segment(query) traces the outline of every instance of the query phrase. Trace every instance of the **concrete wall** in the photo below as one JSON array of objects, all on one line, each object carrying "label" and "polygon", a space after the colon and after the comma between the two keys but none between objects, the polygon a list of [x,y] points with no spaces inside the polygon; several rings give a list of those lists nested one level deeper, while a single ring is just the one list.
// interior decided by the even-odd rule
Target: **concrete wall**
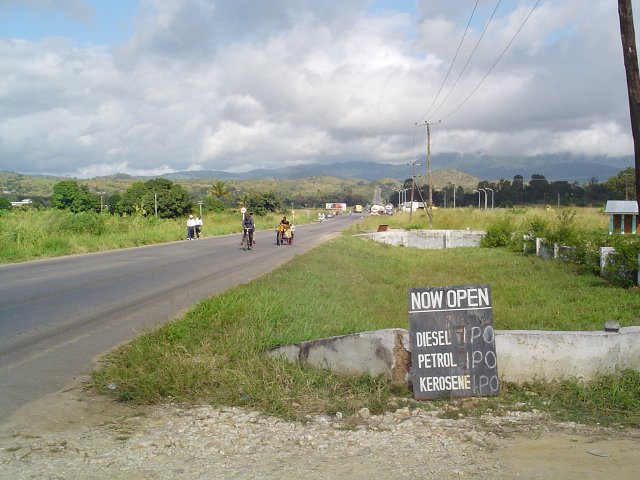
[{"label": "concrete wall", "polygon": [[372,239],[377,242],[397,246],[401,246],[426,249],[441,249],[461,247],[477,247],[486,233],[482,231],[460,230],[413,230],[393,229],[382,232],[378,232],[363,234],[363,237]]},{"label": "concrete wall", "polygon": [[384,375],[389,381],[401,384],[407,383],[407,373],[411,363],[408,331],[401,329],[387,329],[370,332],[366,332],[343,336],[332,337],[279,347],[265,353],[270,357],[284,356],[289,362],[304,361],[320,368],[324,368],[340,374],[351,375],[358,375],[367,374],[374,376]]},{"label": "concrete wall", "polygon": [[498,372],[500,377],[508,381],[519,383],[535,379],[556,380],[571,377],[587,380],[593,379],[597,374],[610,374],[623,369],[632,369],[640,372],[640,327],[625,327],[616,332],[584,332],[501,330],[496,332],[496,352],[498,359]]},{"label": "concrete wall", "polygon": [[[640,327],[625,327],[616,332],[585,332],[496,330],[496,349],[498,374],[502,381],[521,383],[538,379],[550,381],[573,377],[584,380],[591,380],[598,374],[610,374],[622,369],[640,370]],[[320,368],[327,368],[339,374],[355,375],[368,374],[373,376],[384,375],[388,380],[401,384],[409,383],[409,374],[411,363],[408,331],[401,329],[387,329],[306,342],[276,348],[267,352],[267,356],[283,356],[290,361],[306,361]]]}]

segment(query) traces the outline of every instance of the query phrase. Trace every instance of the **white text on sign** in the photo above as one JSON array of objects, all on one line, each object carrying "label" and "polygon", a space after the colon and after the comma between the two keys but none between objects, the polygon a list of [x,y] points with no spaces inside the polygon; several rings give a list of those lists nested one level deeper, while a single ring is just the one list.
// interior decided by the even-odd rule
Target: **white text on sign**
[{"label": "white text on sign", "polygon": [[411,293],[411,311],[439,310],[448,309],[460,309],[481,308],[490,307],[490,301],[488,288],[463,288],[447,290],[446,292],[442,290],[429,290]]},{"label": "white text on sign", "polygon": [[440,368],[457,367],[458,365],[453,361],[453,352],[445,352],[443,353],[432,353],[418,354],[418,368]]},{"label": "white text on sign", "polygon": [[437,330],[439,331],[434,331],[416,332],[416,337],[417,347],[428,347],[444,345],[451,345],[451,342],[449,338],[449,334],[447,330]]},{"label": "white text on sign", "polygon": [[419,377],[419,383],[420,391],[424,392],[435,391],[467,390],[471,389],[471,379],[470,375],[451,375],[447,376]]}]

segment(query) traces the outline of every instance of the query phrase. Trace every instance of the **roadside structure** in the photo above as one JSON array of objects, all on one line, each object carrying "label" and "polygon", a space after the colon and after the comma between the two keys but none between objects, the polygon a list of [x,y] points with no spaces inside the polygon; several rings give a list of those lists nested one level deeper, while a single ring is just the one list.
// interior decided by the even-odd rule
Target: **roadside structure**
[{"label": "roadside structure", "polygon": [[617,233],[637,235],[640,224],[638,221],[638,205],[636,201],[628,201],[608,200],[605,209],[605,214],[610,214],[609,234]]}]

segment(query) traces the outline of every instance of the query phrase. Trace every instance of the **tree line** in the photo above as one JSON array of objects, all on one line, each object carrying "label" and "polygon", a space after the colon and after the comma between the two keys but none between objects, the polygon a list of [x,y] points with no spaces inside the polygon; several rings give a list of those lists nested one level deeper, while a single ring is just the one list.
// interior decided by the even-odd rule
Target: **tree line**
[{"label": "tree line", "polygon": [[203,211],[221,211],[228,208],[236,208],[244,206],[255,214],[260,215],[281,210],[284,203],[275,192],[253,193],[241,193],[230,191],[222,181],[215,183],[201,201],[196,201],[184,187],[167,179],[152,179],[144,182],[135,182],[124,191],[108,194],[91,192],[86,185],[82,185],[76,180],[64,180],[54,185],[51,203],[52,208],[69,210],[74,213],[87,212],[105,213],[126,216],[137,215],[146,217],[153,216],[160,218],[176,218]]},{"label": "tree line", "polygon": [[[514,176],[513,180],[502,179],[496,182],[480,181],[473,191],[466,190],[460,186],[448,184],[444,188],[432,191],[433,205],[440,207],[452,207],[455,201],[455,206],[478,206],[483,209],[486,201],[488,206],[509,208],[510,207],[532,205],[564,205],[585,206],[604,203],[608,200],[635,200],[635,169],[630,167],[621,171],[615,176],[602,183],[593,178],[586,184],[581,185],[577,182],[559,181],[549,181],[541,174],[533,174],[527,183],[521,175]],[[389,197],[389,201],[394,204],[399,204],[401,198],[410,201],[413,181],[410,177],[403,183],[403,189],[408,189],[406,193],[393,192]],[[428,203],[429,193],[429,185],[414,185],[413,190],[413,200]]]},{"label": "tree line", "polygon": [[[210,185],[202,185],[189,191],[179,184],[167,179],[159,178],[146,181],[134,182],[122,192],[95,192],[85,185],[74,179],[60,181],[53,185],[51,197],[32,197],[33,205],[20,208],[52,208],[66,210],[73,213],[90,212],[127,216],[134,215],[162,218],[177,218],[193,213],[228,210],[245,207],[255,215],[261,216],[271,212],[283,212],[290,207],[324,207],[326,202],[343,202],[350,205],[369,203],[364,195],[355,192],[349,186],[342,191],[330,193],[314,191],[302,193],[284,194],[274,189],[263,191],[244,191],[219,180]],[[0,210],[11,208],[9,197],[0,197]]]},{"label": "tree line", "polygon": [[[96,193],[74,179],[60,181],[53,186],[52,198],[34,199],[33,208],[51,207],[70,211],[74,213],[89,212],[124,215],[154,216],[158,218],[176,218],[193,213],[216,211],[245,207],[257,216],[272,212],[282,212],[289,208],[315,207],[323,209],[325,202],[367,205],[373,200],[350,187],[332,193],[311,191],[286,195],[274,189],[258,192],[246,192],[219,180],[208,186],[204,185],[196,191],[189,192],[179,184],[167,179],[160,178],[135,182],[122,192]],[[601,183],[594,178],[586,184],[564,181],[549,181],[543,175],[535,174],[526,182],[521,175],[514,176],[513,180],[480,181],[475,189],[470,190],[450,183],[443,188],[433,190],[433,204],[438,207],[467,206],[485,207],[484,205],[504,208],[531,205],[565,205],[584,206],[604,203],[608,200],[635,199],[635,169],[630,167]],[[391,183],[382,184],[383,196],[387,202],[397,205],[403,200],[410,200],[413,180],[409,178],[402,183],[405,190],[401,195]],[[429,196],[428,185],[415,185],[413,193],[414,201],[427,203]],[[6,197],[0,197],[0,210],[10,208],[10,202]]]}]

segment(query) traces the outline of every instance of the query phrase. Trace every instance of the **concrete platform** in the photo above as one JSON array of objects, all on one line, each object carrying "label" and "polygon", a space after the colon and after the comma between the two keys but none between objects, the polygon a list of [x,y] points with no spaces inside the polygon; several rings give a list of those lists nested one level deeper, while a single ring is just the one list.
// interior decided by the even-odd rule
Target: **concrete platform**
[{"label": "concrete platform", "polygon": [[383,231],[361,234],[360,236],[366,238],[371,239],[377,242],[396,246],[400,246],[423,249],[442,249],[462,247],[476,247],[480,245],[480,241],[487,233],[483,231],[463,230],[414,230],[393,229]]},{"label": "concrete platform", "polygon": [[[587,381],[599,374],[609,374],[625,369],[640,371],[640,327],[622,327],[618,332],[589,332],[496,330],[496,350],[498,375],[502,381],[521,383],[539,379],[549,381],[559,380],[572,377]],[[400,384],[410,384],[411,357],[408,331],[403,329],[387,329],[328,338],[275,348],[265,353],[270,356],[283,356],[290,361],[305,361],[320,368],[325,368],[339,374],[352,375],[368,374],[373,376],[384,375],[389,381]]]}]

